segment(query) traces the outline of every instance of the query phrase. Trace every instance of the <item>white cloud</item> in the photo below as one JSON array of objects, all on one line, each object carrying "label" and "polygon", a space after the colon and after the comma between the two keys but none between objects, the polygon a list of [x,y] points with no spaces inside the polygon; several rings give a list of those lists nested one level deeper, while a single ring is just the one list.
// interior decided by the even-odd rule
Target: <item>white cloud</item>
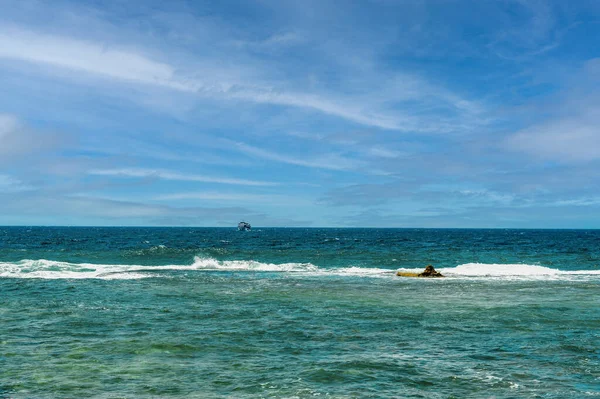
[{"label": "white cloud", "polygon": [[263,40],[250,41],[246,40],[236,40],[232,41],[232,44],[237,47],[244,48],[249,48],[258,51],[273,51],[302,43],[305,40],[303,36],[296,32],[285,32],[272,35]]},{"label": "white cloud", "polygon": [[231,82],[214,80],[209,83],[177,74],[174,66],[166,63],[154,61],[144,55],[105,44],[91,42],[64,37],[47,35],[19,29],[0,30],[0,58],[4,58],[55,66],[120,80],[162,87],[179,91],[196,93],[203,95],[234,98],[254,102],[306,108],[312,109],[362,124],[390,129],[399,129],[399,125],[393,118],[368,113],[360,109],[349,107],[315,95],[300,93],[291,93],[278,91],[268,86],[252,84],[243,84],[236,79]]},{"label": "white cloud", "polygon": [[368,154],[374,157],[381,158],[391,158],[389,159],[397,158],[403,155],[404,154],[398,151],[376,146],[369,149],[367,150]]},{"label": "white cloud", "polygon": [[335,170],[349,170],[356,169],[363,165],[363,162],[357,160],[344,157],[337,154],[329,154],[307,159],[299,158],[291,155],[274,152],[261,148],[253,146],[240,142],[232,142],[232,145],[240,151],[248,155],[268,160],[284,163],[312,168]]},{"label": "white cloud", "polygon": [[[435,85],[431,85],[413,76],[408,83],[397,84],[398,81],[406,81],[406,77],[389,79],[379,75],[377,70],[363,71],[365,81],[360,83],[360,91],[352,95],[337,95],[318,86],[311,92],[288,89],[291,82],[279,79],[273,80],[276,75],[267,61],[258,59],[232,67],[223,66],[223,60],[240,54],[221,54],[196,58],[183,65],[157,60],[147,56],[144,51],[123,45],[41,33],[16,27],[8,28],[0,28],[0,58],[51,66],[114,80],[147,85],[217,99],[234,99],[262,104],[269,104],[313,110],[362,125],[408,132],[436,132],[462,129],[464,122],[459,123],[451,118],[439,121],[415,115],[410,109],[389,108],[384,103],[402,100],[425,104],[424,109],[433,109],[432,104],[449,106],[459,113],[472,113],[479,109],[477,105]],[[288,42],[296,37],[290,34],[272,38],[273,43]],[[169,51],[154,49],[153,53],[164,59],[171,59]],[[184,71],[194,71],[190,75]]]},{"label": "white cloud", "polygon": [[419,130],[415,119],[407,116],[402,117],[389,115],[367,110],[347,100],[340,100],[336,101],[322,96],[295,92],[291,93],[270,89],[257,90],[257,87],[250,90],[246,89],[236,89],[226,93],[231,97],[262,103],[281,105],[312,109],[316,110],[329,115],[340,117],[344,119],[364,125],[393,130]]},{"label": "white cloud", "polygon": [[458,190],[457,193],[464,197],[500,203],[505,204],[509,204],[515,200],[515,196],[513,194],[501,193],[484,189],[474,190]]},{"label": "white cloud", "polygon": [[32,159],[28,159],[24,156],[45,151],[54,150],[59,146],[64,144],[68,141],[67,136],[63,134],[36,130],[30,128],[24,124],[14,115],[4,114],[0,114],[0,164],[16,160],[25,161],[32,164]]},{"label": "white cloud", "polygon": [[289,136],[294,137],[301,139],[313,141],[319,141],[323,140],[326,136],[322,134],[314,133],[310,133],[299,131],[291,131],[285,133]]},{"label": "white cloud", "polygon": [[146,169],[125,168],[121,169],[94,169],[87,172],[91,175],[124,177],[143,178],[156,178],[164,180],[185,181],[190,181],[223,184],[253,186],[275,186],[279,183],[272,182],[221,177],[208,176],[195,174],[185,174],[169,171],[153,169]]},{"label": "white cloud", "polygon": [[6,28],[0,31],[0,58],[6,58],[61,67],[128,81],[166,86],[185,91],[189,87],[174,80],[174,70],[170,65],[150,60],[142,55],[101,44],[63,37],[40,34],[24,30]]},{"label": "white cloud", "polygon": [[565,200],[554,201],[551,205],[558,206],[572,206],[581,207],[592,206],[596,206],[600,205],[600,197],[593,198],[584,198]]},{"label": "white cloud", "polygon": [[291,196],[278,194],[256,194],[245,192],[226,192],[205,191],[201,192],[183,192],[154,196],[155,201],[175,201],[196,200],[241,203],[255,203],[275,205],[282,205],[289,206],[292,204],[297,205],[311,205],[312,201],[295,196]]},{"label": "white cloud", "polygon": [[584,119],[565,119],[545,124],[521,131],[510,137],[507,142],[508,147],[514,150],[522,151],[541,158],[563,162],[575,163],[592,161],[600,159],[600,125]]},{"label": "white cloud", "polygon": [[234,201],[238,202],[250,200],[257,201],[264,201],[272,197],[271,195],[252,194],[244,193],[232,193],[210,192],[187,192],[185,193],[176,193],[156,196],[154,199],[160,201],[187,200],[191,199],[198,200]]},{"label": "white cloud", "polygon": [[[562,32],[557,29],[557,16],[550,2],[538,0],[512,0],[515,9],[509,15],[504,9],[500,14],[502,22],[493,41],[487,45],[498,57],[510,60],[521,60],[529,59],[552,50],[560,45],[560,37]],[[515,19],[515,13],[521,17]]]},{"label": "white cloud", "polygon": [[7,135],[11,133],[17,129],[19,125],[17,120],[14,116],[6,114],[0,114],[0,140],[4,139]]},{"label": "white cloud", "polygon": [[57,196],[56,193],[39,192],[25,195],[16,193],[3,197],[0,209],[0,220],[9,224],[26,224],[39,223],[51,225],[55,224],[70,225],[135,225],[139,226],[158,225],[175,226],[179,225],[206,226],[236,226],[239,220],[251,220],[253,225],[266,226],[295,226],[311,224],[310,222],[277,217],[243,207],[233,206],[201,207],[197,206],[187,207],[177,207],[160,204],[152,204],[79,195],[71,196]]},{"label": "white cloud", "polygon": [[0,194],[5,193],[14,193],[31,190],[34,188],[30,186],[17,179],[7,175],[0,174]]}]

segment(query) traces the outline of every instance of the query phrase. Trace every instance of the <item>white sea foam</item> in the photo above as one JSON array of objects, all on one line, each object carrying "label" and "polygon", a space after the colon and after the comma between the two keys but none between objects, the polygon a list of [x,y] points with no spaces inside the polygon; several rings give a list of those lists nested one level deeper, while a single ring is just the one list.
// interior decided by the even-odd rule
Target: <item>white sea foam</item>
[{"label": "white sea foam", "polygon": [[0,278],[25,278],[58,279],[133,279],[158,276],[155,272],[174,270],[239,271],[274,272],[317,272],[320,268],[309,263],[294,263],[274,264],[251,261],[221,261],[211,258],[204,258],[196,257],[191,265],[163,265],[155,266],[133,265],[116,265],[81,263],[72,263],[41,259],[37,260],[23,260],[16,262],[0,262]]},{"label": "white sea foam", "polygon": [[[537,265],[521,264],[496,264],[468,263],[449,268],[437,268],[445,277],[456,279],[457,278],[473,278],[496,279],[507,280],[562,279],[578,279],[588,277],[596,278],[600,276],[600,270],[584,270],[566,271]],[[398,271],[413,273],[421,273],[424,268],[402,268]]]},{"label": "white sea foam", "polygon": [[453,268],[443,268],[438,271],[449,277],[503,277],[526,278],[562,278],[566,276],[571,276],[600,275],[600,270],[585,270],[567,271],[555,269],[537,265],[521,264],[492,264],[470,263],[463,264]]},{"label": "white sea foam", "polygon": [[264,263],[250,260],[250,261],[235,260],[231,261],[221,261],[211,258],[207,258],[195,257],[192,268],[210,270],[226,270],[249,271],[276,272],[315,272],[319,270],[318,267],[310,263],[286,263],[280,264]]},{"label": "white sea foam", "polygon": [[[325,268],[316,266],[310,263],[266,263],[250,260],[238,260],[222,261],[211,258],[195,257],[193,263],[188,265],[163,265],[155,266],[133,265],[117,265],[82,263],[72,263],[49,260],[23,260],[16,262],[0,262],[0,278],[78,279],[135,279],[162,276],[161,271],[177,270],[188,271],[223,271],[291,273],[317,276],[324,275],[390,278],[394,277],[396,270],[391,269],[371,268],[352,266],[339,268]],[[536,265],[518,264],[491,264],[470,263],[451,268],[440,268],[439,271],[449,278],[474,278],[472,277],[503,279],[556,279],[588,277],[600,277],[600,270],[590,270],[564,271]],[[403,268],[398,270],[408,272],[418,273],[422,272],[423,268]]]},{"label": "white sea foam", "polygon": [[358,267],[355,266],[351,267],[344,268],[326,269],[320,269],[328,274],[345,275],[349,275],[364,276],[373,277],[395,275],[396,270],[376,268],[370,268]]},{"label": "white sea foam", "polygon": [[148,267],[133,265],[111,265],[80,263],[80,264],[41,259],[39,260],[22,260],[18,262],[11,263],[7,262],[0,262],[0,278],[29,278],[52,279],[88,279],[92,278],[113,279],[135,279],[147,277],[148,275],[138,272]]}]

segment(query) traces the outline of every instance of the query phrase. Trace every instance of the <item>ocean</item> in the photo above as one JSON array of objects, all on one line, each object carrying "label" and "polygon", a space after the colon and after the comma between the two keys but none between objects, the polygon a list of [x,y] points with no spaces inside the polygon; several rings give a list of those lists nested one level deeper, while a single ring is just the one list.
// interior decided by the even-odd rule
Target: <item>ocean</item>
[{"label": "ocean", "polygon": [[[600,397],[600,230],[350,229],[255,228],[248,232],[222,228],[0,227],[0,398],[542,398],[575,398]],[[398,277],[396,271],[421,271],[430,263],[447,278],[421,279]]]}]

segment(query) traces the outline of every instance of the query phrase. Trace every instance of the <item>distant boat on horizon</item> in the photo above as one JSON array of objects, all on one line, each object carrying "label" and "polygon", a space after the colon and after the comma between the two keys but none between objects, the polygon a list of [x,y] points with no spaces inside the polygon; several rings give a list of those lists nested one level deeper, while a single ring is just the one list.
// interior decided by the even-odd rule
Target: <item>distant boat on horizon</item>
[{"label": "distant boat on horizon", "polygon": [[251,230],[251,226],[249,223],[242,221],[238,223],[238,230],[241,231],[249,231]]}]

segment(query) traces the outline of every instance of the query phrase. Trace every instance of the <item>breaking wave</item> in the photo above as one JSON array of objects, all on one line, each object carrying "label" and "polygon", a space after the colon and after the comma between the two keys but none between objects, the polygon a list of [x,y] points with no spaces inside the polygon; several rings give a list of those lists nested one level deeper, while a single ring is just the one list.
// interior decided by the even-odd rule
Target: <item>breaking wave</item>
[{"label": "breaking wave", "polygon": [[[352,266],[340,268],[325,268],[316,266],[310,263],[285,263],[279,264],[240,260],[223,261],[212,258],[195,257],[193,263],[189,265],[163,265],[155,266],[133,265],[118,265],[63,262],[43,259],[37,260],[23,260],[16,262],[0,262],[0,278],[78,279],[136,279],[161,276],[157,272],[174,270],[189,271],[228,271],[297,273],[311,275],[324,275],[392,278],[397,270],[411,272],[421,272],[424,268],[409,268],[393,269],[371,268]],[[473,278],[471,277],[514,279],[561,279],[571,277],[600,276],[600,270],[588,270],[566,271],[536,265],[518,264],[491,264],[469,263],[450,268],[440,268],[439,271],[449,278]]]},{"label": "breaking wave", "polygon": [[[451,268],[440,268],[437,270],[447,277],[481,277],[498,278],[502,277],[507,278],[523,279],[542,278],[564,278],[568,276],[600,276],[600,270],[580,270],[568,271],[550,268],[538,265],[520,264],[496,264],[474,263],[467,263]],[[399,269],[403,271],[414,272],[420,273],[423,269]]]},{"label": "breaking wave", "polygon": [[11,278],[71,279],[136,279],[157,276],[155,272],[175,270],[238,271],[275,272],[318,272],[319,268],[309,263],[295,263],[273,264],[254,261],[221,261],[211,258],[205,258],[195,257],[192,265],[163,265],[155,266],[133,265],[117,265],[82,263],[73,263],[41,259],[37,260],[23,260],[16,262],[0,262],[0,277]]},{"label": "breaking wave", "polygon": [[0,278],[28,278],[51,279],[135,279],[160,276],[156,272],[177,270],[186,271],[229,271],[254,272],[302,273],[312,275],[380,276],[393,275],[396,270],[386,269],[353,267],[341,268],[320,268],[310,263],[283,263],[279,264],[240,260],[222,261],[212,258],[195,257],[192,265],[163,265],[155,266],[133,265],[118,265],[63,262],[43,259],[37,260],[23,260],[16,262],[0,262]]}]

